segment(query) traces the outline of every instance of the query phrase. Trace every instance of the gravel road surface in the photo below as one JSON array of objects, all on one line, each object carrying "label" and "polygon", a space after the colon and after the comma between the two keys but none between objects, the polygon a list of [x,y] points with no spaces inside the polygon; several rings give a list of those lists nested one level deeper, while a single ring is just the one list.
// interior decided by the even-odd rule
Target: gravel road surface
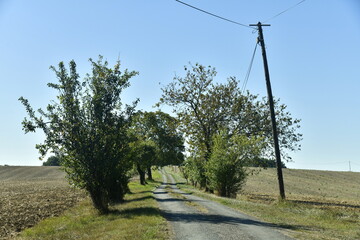
[{"label": "gravel road surface", "polygon": [[260,221],[218,203],[185,193],[178,189],[172,176],[162,170],[163,179],[163,183],[154,191],[154,195],[159,203],[160,207],[164,214],[165,218],[169,221],[172,228],[175,239],[214,240],[221,239],[228,240],[233,239],[240,240],[273,240],[291,240],[292,238],[286,236],[278,231],[278,226]]}]

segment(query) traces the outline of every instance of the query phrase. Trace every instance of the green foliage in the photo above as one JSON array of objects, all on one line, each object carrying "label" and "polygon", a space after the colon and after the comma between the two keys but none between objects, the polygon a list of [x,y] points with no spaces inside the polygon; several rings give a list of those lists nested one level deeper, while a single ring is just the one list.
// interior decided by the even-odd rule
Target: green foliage
[{"label": "green foliage", "polygon": [[228,80],[227,84],[214,84],[213,79],[216,75],[215,69],[210,67],[208,69],[201,65],[197,64],[189,70],[185,66],[186,76],[183,78],[176,76],[173,81],[163,89],[163,95],[160,100],[160,104],[167,104],[173,107],[179,118],[181,123],[181,129],[187,137],[190,149],[197,152],[202,152],[196,155],[202,155],[206,159],[210,158],[212,143],[212,135],[216,133],[220,126],[226,123],[231,115],[231,109],[229,106],[233,106],[233,101],[238,98],[239,93],[236,91],[237,82],[233,78]]},{"label": "green foliage", "polygon": [[58,156],[51,156],[46,160],[48,161],[43,162],[43,166],[60,166],[60,157]]},{"label": "green foliage", "polygon": [[[199,64],[194,65],[196,66],[185,67],[186,75],[183,77],[176,76],[173,81],[162,89],[163,94],[158,104],[166,104],[172,107],[181,122],[180,129],[184,134],[188,143],[190,156],[182,168],[183,173],[188,176],[190,181],[194,183],[198,183],[209,190],[209,180],[205,172],[207,167],[207,163],[211,157],[214,145],[213,138],[223,129],[231,136],[245,136],[249,138],[261,139],[263,148],[261,152],[262,157],[272,158],[273,154],[273,143],[271,123],[269,111],[266,100],[258,100],[258,96],[248,93],[250,92],[242,93],[239,87],[239,82],[233,77],[229,78],[225,83],[214,83],[213,79],[216,75],[215,69],[210,66],[206,67]],[[299,143],[303,136],[297,132],[299,127],[300,120],[292,118],[290,113],[286,111],[286,105],[280,104],[279,100],[275,100],[276,115],[278,124],[278,131],[282,156],[286,160],[291,159],[287,152],[297,150],[301,147]]]},{"label": "green foliage", "polygon": [[234,135],[231,137],[223,131],[214,136],[212,153],[210,158],[206,165],[206,175],[208,178],[208,183],[211,188],[217,191],[220,196],[229,197],[236,197],[236,193],[241,189],[249,172],[245,168],[247,162],[248,162],[260,155],[262,148],[262,144],[261,139],[251,138],[239,135]]},{"label": "green foliage", "polygon": [[184,162],[184,163],[180,168],[181,171],[184,177],[187,181],[190,181],[193,186],[204,186],[206,185],[205,172],[205,161],[199,156],[195,156],[197,155],[193,154],[189,156],[188,156]]},{"label": "green foliage", "polygon": [[19,100],[24,104],[31,120],[25,118],[23,122],[23,128],[25,132],[34,132],[37,128],[42,129],[46,137],[45,141],[41,144],[35,145],[43,158],[48,151],[62,154],[62,164],[67,174],[69,181],[76,186],[87,190],[91,197],[95,208],[101,213],[107,213],[109,201],[121,201],[128,190],[127,184],[128,180],[127,172],[131,166],[127,158],[129,147],[129,138],[127,134],[136,103],[131,106],[122,104],[120,96],[123,90],[129,86],[129,79],[138,73],[126,70],[120,73],[120,61],[112,68],[108,68],[108,63],[100,56],[98,61],[89,60],[92,66],[92,72],[86,76],[83,81],[79,80],[75,62],[71,60],[68,71],[63,62],[59,63],[58,68],[51,67],[58,79],[58,83],[49,83],[48,86],[58,91],[57,101],[51,101],[46,110],[38,109],[38,117],[26,98],[21,97]]},{"label": "green foliage", "polygon": [[156,156],[156,147],[154,142],[150,140],[142,140],[138,139],[130,144],[131,147],[130,156],[139,174],[140,178],[140,184],[145,185],[145,171],[155,162]]},{"label": "green foliage", "polygon": [[[293,151],[297,151],[301,150],[301,145],[302,135],[298,132],[300,128],[300,121],[302,120],[292,118],[291,113],[287,111],[287,106],[280,103],[280,99],[274,99],[274,103],[276,118],[277,127],[278,133],[279,143],[281,151],[281,156],[284,161],[292,161],[289,153]],[[274,152],[273,144],[272,127],[270,115],[270,110],[268,106],[267,98],[264,97],[261,101],[257,101],[258,107],[258,112],[262,114],[257,128],[261,130],[264,134],[266,146],[266,154],[263,156],[269,159],[273,159],[275,155]]]},{"label": "green foliage", "polygon": [[184,158],[183,154],[184,148],[184,141],[182,135],[178,130],[178,120],[166,113],[159,111],[154,112],[139,112],[137,116],[137,126],[139,135],[143,138],[153,142],[156,147],[156,155],[155,162],[152,163],[152,165],[161,166],[170,165],[178,165],[182,163]]},{"label": "green foliage", "polygon": [[169,115],[160,111],[154,112],[143,112],[139,111],[134,118],[132,128],[130,132],[134,140],[132,144],[132,157],[140,176],[140,181],[143,185],[145,183],[144,176],[145,171],[148,171],[149,176],[151,176],[151,167],[154,166],[177,165],[181,164],[184,159],[183,153],[184,149],[184,141],[182,136],[178,131],[178,121]]}]

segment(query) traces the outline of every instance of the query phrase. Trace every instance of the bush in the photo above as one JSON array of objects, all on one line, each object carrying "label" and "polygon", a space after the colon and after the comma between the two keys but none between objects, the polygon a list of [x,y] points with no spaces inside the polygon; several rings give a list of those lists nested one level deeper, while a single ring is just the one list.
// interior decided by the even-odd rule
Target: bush
[{"label": "bush", "polygon": [[60,157],[56,156],[51,156],[46,160],[48,161],[43,162],[43,166],[60,166]]},{"label": "bush", "polygon": [[248,172],[245,167],[246,163],[260,154],[261,148],[259,139],[249,138],[245,136],[237,135],[230,137],[222,131],[220,134],[216,134],[213,139],[213,150],[209,160],[206,164],[205,168],[206,172],[205,173],[208,178],[208,184],[212,190],[216,190],[219,195],[225,197],[236,197],[236,193],[241,190],[242,187],[245,182]]}]

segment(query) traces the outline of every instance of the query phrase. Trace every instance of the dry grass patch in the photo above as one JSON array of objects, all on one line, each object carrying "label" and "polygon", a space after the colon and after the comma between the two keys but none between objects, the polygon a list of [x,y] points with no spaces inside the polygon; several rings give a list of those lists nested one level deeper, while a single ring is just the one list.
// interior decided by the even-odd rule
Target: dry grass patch
[{"label": "dry grass patch", "polygon": [[[327,203],[335,203],[347,205],[355,205],[360,206],[360,189],[359,185],[360,181],[360,173],[356,172],[343,172],[327,171],[309,170],[283,169],[284,180],[287,199],[290,200]],[[256,197],[264,199],[277,199],[279,190],[278,187],[276,173],[276,169],[269,168],[265,170],[263,169],[256,174],[249,176],[243,191],[241,195],[249,196],[250,199]]]}]

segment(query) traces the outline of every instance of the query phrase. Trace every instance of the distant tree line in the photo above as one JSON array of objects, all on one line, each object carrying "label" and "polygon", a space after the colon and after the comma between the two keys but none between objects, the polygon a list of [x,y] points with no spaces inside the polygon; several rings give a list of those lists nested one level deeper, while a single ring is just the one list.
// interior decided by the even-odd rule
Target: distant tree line
[{"label": "distant tree line", "polygon": [[[253,167],[270,168],[276,168],[276,160],[274,159],[270,159],[264,158],[258,157],[260,158],[254,158],[254,159],[245,165],[248,167]],[[286,166],[284,162],[282,162],[281,165],[282,168],[286,168]]]},{"label": "distant tree line", "polygon": [[46,160],[48,161],[43,162],[43,166],[59,166],[61,165],[60,161],[60,157],[58,156],[51,156]]}]

